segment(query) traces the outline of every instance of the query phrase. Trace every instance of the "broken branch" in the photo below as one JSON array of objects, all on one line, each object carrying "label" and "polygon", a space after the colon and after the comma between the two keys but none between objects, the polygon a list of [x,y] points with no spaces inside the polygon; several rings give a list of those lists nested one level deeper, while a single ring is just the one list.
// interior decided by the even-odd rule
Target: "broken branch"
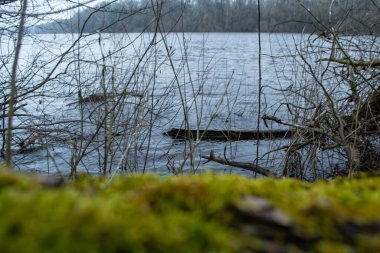
[{"label": "broken branch", "polygon": [[223,159],[219,157],[215,157],[212,151],[209,156],[201,156],[201,157],[210,161],[217,162],[217,163],[231,166],[240,168],[254,172],[268,177],[279,178],[279,175],[278,175],[267,169],[256,165],[251,163],[247,163],[231,161],[227,159]]},{"label": "broken branch", "polygon": [[353,60],[346,58],[337,59],[333,58],[323,58],[317,61],[318,62],[325,62],[323,61],[333,62],[345,65],[350,65],[356,67],[369,67],[376,68],[380,67],[380,60],[367,61],[359,60]]}]

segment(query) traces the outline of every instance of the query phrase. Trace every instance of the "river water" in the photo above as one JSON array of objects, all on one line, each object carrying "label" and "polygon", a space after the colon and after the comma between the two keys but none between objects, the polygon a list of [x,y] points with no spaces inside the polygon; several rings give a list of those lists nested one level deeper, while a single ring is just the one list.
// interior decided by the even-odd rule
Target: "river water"
[{"label": "river water", "polygon": [[[27,148],[44,147],[33,152],[14,155],[14,165],[21,170],[29,170],[52,174],[68,174],[75,163],[77,170],[97,174],[107,171],[113,173],[125,172],[130,173],[150,172],[159,174],[195,172],[211,170],[220,173],[236,173],[252,176],[252,172],[204,161],[200,156],[207,155],[212,151],[217,155],[241,162],[255,162],[259,143],[259,164],[276,172],[282,169],[284,153],[280,152],[267,153],[288,142],[288,140],[271,140],[227,142],[190,142],[172,139],[162,134],[172,128],[181,128],[223,130],[257,130],[259,91],[259,48],[258,33],[193,33],[160,35],[155,38],[153,34],[102,34],[86,35],[80,38],[78,34],[55,34],[33,35],[25,38],[21,53],[18,78],[19,94],[27,90],[18,103],[23,105],[14,124],[14,149],[34,136],[36,141]],[[304,36],[297,34],[262,34],[262,93],[261,114],[273,114],[286,118],[281,103],[290,99],[284,91],[291,84],[291,77],[297,69],[294,55]],[[78,103],[79,98],[101,93],[110,94],[107,102]],[[2,40],[2,55],[9,53],[11,42]],[[269,125],[274,129],[284,128],[278,125]],[[2,79],[6,80],[8,75],[2,74]],[[261,121],[261,129],[267,128]],[[113,109],[119,111],[109,113]]]}]

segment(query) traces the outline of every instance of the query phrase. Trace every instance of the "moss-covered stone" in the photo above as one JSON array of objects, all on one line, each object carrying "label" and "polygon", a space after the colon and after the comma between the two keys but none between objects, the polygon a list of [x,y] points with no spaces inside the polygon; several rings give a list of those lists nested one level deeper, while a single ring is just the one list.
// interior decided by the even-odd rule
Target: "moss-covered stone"
[{"label": "moss-covered stone", "polygon": [[38,180],[28,176],[15,174],[1,170],[0,175],[0,252],[138,252],[304,252],[378,252],[380,248],[380,178],[343,179],[332,181],[323,181],[312,184],[303,183],[293,180],[283,180],[267,179],[254,180],[232,175],[206,175],[186,177],[127,176],[104,179],[82,176],[76,182],[67,182],[59,188],[48,188],[41,185]]}]

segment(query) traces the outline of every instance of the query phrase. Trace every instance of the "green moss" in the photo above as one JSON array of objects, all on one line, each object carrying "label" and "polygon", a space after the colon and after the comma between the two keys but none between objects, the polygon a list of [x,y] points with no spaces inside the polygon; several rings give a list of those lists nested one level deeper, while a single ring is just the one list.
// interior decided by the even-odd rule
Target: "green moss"
[{"label": "green moss", "polygon": [[293,180],[282,180],[266,179],[254,180],[232,175],[222,176],[210,175],[160,178],[155,176],[133,176],[115,177],[111,179],[98,179],[82,175],[76,182],[67,182],[61,188],[53,189],[43,187],[33,178],[1,171],[0,176],[0,252],[183,252],[279,252],[379,252],[380,245],[380,178],[362,178],[353,180],[343,179],[328,182],[323,181],[312,184],[303,183]]}]

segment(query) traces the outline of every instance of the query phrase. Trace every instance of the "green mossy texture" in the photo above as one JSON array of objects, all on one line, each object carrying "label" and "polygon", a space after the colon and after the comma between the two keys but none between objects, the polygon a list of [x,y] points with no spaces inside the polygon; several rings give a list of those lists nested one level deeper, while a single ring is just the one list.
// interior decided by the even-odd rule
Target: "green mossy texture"
[{"label": "green mossy texture", "polygon": [[0,253],[15,252],[137,252],[270,252],[380,252],[380,178],[340,179],[332,181],[322,181],[311,184],[290,180],[261,179],[255,180],[233,175],[205,175],[161,178],[156,176],[123,176],[104,179],[83,176],[74,182],[67,182],[59,188],[48,188],[41,185],[32,177],[1,171],[0,176]]}]

